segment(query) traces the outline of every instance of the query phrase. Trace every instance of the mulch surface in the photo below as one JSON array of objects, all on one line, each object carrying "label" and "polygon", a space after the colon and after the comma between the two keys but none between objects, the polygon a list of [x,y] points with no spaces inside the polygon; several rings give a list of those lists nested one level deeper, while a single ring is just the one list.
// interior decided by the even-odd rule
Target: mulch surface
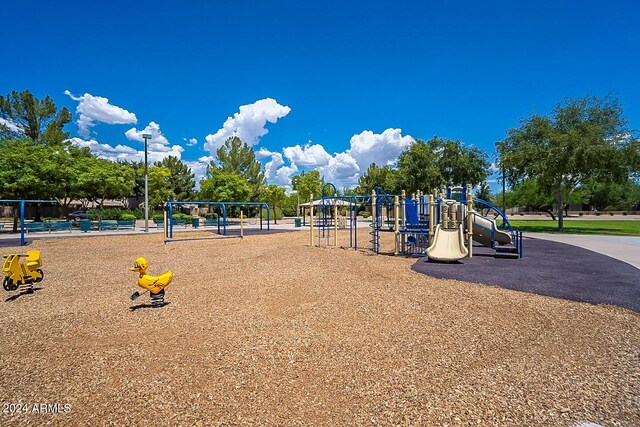
[{"label": "mulch surface", "polygon": [[[307,232],[249,236],[244,239],[180,242],[164,245],[160,235],[37,240],[30,246],[43,252],[45,278],[37,292],[10,300],[0,299],[0,402],[70,404],[70,413],[0,413],[0,425],[119,425],[134,426],[297,425],[403,425],[568,426],[584,420],[611,426],[640,426],[640,314],[616,307],[581,303],[453,280],[436,279],[411,270],[414,259],[370,255],[365,251],[309,247]],[[148,257],[151,275],[173,270],[174,280],[167,289],[165,308],[129,310],[136,277],[128,268],[138,256]],[[22,252],[24,248],[2,248],[1,253]]]},{"label": "mulch surface", "polygon": [[412,268],[416,271],[438,278],[445,278],[497,286],[504,288],[596,304],[611,304],[640,312],[640,270],[622,261],[579,247],[562,243],[537,239],[524,239],[524,257],[518,260],[495,258],[491,249],[474,246],[474,256],[455,263],[436,263],[425,258],[418,260]]}]

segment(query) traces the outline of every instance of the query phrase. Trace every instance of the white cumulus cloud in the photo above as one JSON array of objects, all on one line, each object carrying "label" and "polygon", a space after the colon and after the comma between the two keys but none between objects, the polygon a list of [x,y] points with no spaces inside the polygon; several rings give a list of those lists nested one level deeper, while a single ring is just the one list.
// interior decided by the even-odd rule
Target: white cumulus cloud
[{"label": "white cumulus cloud", "polygon": [[196,138],[189,138],[187,141],[187,138],[183,138],[183,141],[185,141],[187,146],[193,146],[197,145],[198,142]]},{"label": "white cumulus cloud", "polygon": [[304,147],[297,145],[283,148],[284,156],[292,163],[305,167],[317,167],[329,164],[332,157],[324,148],[322,145],[318,144],[311,145],[309,141]]},{"label": "white cumulus cloud", "polygon": [[20,125],[13,122],[13,121],[0,117],[0,125],[4,126],[11,132],[19,134],[23,134],[25,132],[24,131]]},{"label": "white cumulus cloud", "polygon": [[[135,162],[144,161],[144,150],[140,150],[126,145],[120,144],[114,146],[104,143],[100,143],[94,139],[85,140],[81,138],[75,137],[68,140],[74,145],[78,147],[88,147],[93,153],[99,157],[115,161],[128,161]],[[171,147],[166,147],[162,150],[148,150],[148,160],[150,164],[160,161],[169,156],[180,158],[184,149],[180,146],[176,145]]]},{"label": "white cumulus cloud", "polygon": [[265,98],[250,104],[239,106],[239,112],[236,112],[232,117],[228,117],[221,128],[214,134],[206,135],[204,148],[208,150],[213,154],[229,138],[235,135],[239,137],[242,141],[250,145],[256,145],[261,137],[268,133],[266,126],[267,123],[276,123],[278,119],[285,117],[292,110],[287,106],[281,105],[272,98]]},{"label": "white cumulus cloud", "polygon": [[158,144],[164,146],[169,145],[169,142],[165,136],[161,132],[159,124],[153,121],[151,121],[144,129],[140,130],[134,127],[130,129],[125,132],[125,136],[130,140],[141,142],[144,142],[144,139],[142,135],[147,134],[151,135],[151,139],[149,139],[149,145]]},{"label": "white cumulus cloud", "polygon": [[265,178],[269,181],[275,179],[278,169],[285,164],[282,155],[279,153],[273,153],[270,161],[266,163],[265,168]]},{"label": "white cumulus cloud", "polygon": [[[405,150],[414,142],[414,138],[408,135],[402,135],[401,129],[389,128],[379,134],[366,130],[351,137],[349,148],[341,152],[337,152],[332,155],[320,144],[312,144],[310,140],[305,146],[297,145],[283,148],[283,155],[297,171],[297,166],[309,169],[317,169],[326,181],[334,183],[338,188],[356,186],[359,178],[373,162],[380,166],[395,165],[400,153]],[[290,171],[286,170],[280,175],[281,179]],[[265,155],[272,154],[266,150]]]},{"label": "white cumulus cloud", "polygon": [[278,185],[283,186],[289,192],[292,190],[291,181],[292,176],[298,172],[298,168],[294,163],[289,166],[283,166],[278,169],[275,174],[273,178],[273,182]]},{"label": "white cumulus cloud", "polygon": [[77,122],[79,130],[79,134],[85,138],[89,138],[91,127],[95,126],[95,122],[101,122],[109,124],[126,124],[137,123],[137,119],[135,114],[117,106],[110,104],[108,98],[92,95],[88,93],[78,97],[74,96],[68,89],[63,92],[72,99],[79,102],[76,111],[79,115]]},{"label": "white cumulus cloud", "polygon": [[350,147],[346,152],[355,160],[362,172],[365,172],[372,163],[376,163],[379,166],[391,165],[395,164],[400,153],[406,149],[414,142],[414,138],[408,135],[402,136],[401,129],[388,128],[380,134],[376,134],[371,131],[365,130],[359,134],[353,135],[350,141]]},{"label": "white cumulus cloud", "polygon": [[318,168],[321,174],[327,182],[331,182],[339,188],[347,186],[352,186],[356,184],[360,175],[361,170],[356,161],[350,154],[344,152],[342,153],[336,153],[334,157],[332,157],[327,165]]}]

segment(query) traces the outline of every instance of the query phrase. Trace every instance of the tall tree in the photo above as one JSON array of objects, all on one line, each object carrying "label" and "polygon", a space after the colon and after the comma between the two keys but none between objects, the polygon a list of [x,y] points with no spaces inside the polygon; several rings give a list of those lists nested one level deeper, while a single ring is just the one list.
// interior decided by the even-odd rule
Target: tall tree
[{"label": "tall tree", "polygon": [[209,164],[209,169],[219,169],[226,172],[231,172],[245,178],[251,189],[250,197],[252,201],[258,199],[265,182],[265,176],[260,162],[255,157],[255,153],[252,147],[245,143],[238,136],[233,136],[225,141],[224,145],[216,150],[218,164],[213,161]]},{"label": "tall tree", "polygon": [[399,187],[410,192],[420,191],[429,192],[440,187],[449,185],[464,184],[478,185],[485,181],[489,172],[489,163],[485,152],[479,148],[465,145],[459,140],[452,140],[435,136],[427,142],[417,141],[401,154],[398,161]]},{"label": "tall tree", "polygon": [[55,192],[55,185],[51,180],[50,172],[56,169],[52,161],[51,149],[42,145],[35,146],[31,140],[27,139],[19,140],[0,140],[0,198],[19,199],[47,199],[53,197]]},{"label": "tall tree", "polygon": [[188,200],[193,196],[195,185],[194,175],[189,167],[183,162],[175,156],[168,156],[161,161],[156,163],[156,166],[160,166],[169,170],[170,174],[168,178],[168,184],[171,192],[171,196],[177,200],[182,201]]},{"label": "tall tree", "polygon": [[[171,185],[171,178],[172,174],[170,169],[162,166],[153,166],[148,169],[148,186],[149,208],[153,209],[160,205],[165,201],[173,197],[174,194]],[[177,199],[181,201],[185,199]]]},{"label": "tall tree", "polygon": [[58,111],[52,99],[47,95],[42,101],[34,97],[29,90],[21,92],[12,91],[6,97],[0,96],[0,118],[18,127],[20,131],[11,130],[6,124],[0,123],[0,137],[11,138],[17,133],[22,133],[34,143],[52,145],[60,144],[68,138],[69,133],[63,131],[63,127],[72,120],[70,112],[64,107]]},{"label": "tall tree", "polygon": [[476,191],[475,196],[476,197],[483,200],[490,201],[492,197],[490,186],[485,182],[482,182],[478,187]]},{"label": "tall tree", "polygon": [[486,152],[476,147],[464,145],[460,140],[453,140],[435,137],[428,142],[436,158],[438,168],[442,177],[441,185],[461,185],[465,184],[478,185],[485,181],[488,175],[489,165]]},{"label": "tall tree", "polygon": [[520,127],[508,130],[508,138],[497,144],[500,164],[506,169],[511,184],[515,184],[529,178],[534,180],[545,193],[554,196],[558,219],[558,230],[563,231],[563,210],[568,199],[580,184],[593,177],[605,178],[618,182],[638,173],[638,159],[640,159],[640,142],[629,135],[623,113],[617,99],[611,98],[584,97],[586,98],[569,99],[557,105],[551,116],[534,115],[521,120]]},{"label": "tall tree", "polygon": [[88,162],[86,171],[82,172],[78,178],[78,185],[83,191],[86,198],[94,201],[99,202],[100,216],[104,206],[104,201],[107,199],[119,200],[129,196],[134,186],[134,172],[130,167],[104,159],[95,158]]},{"label": "tall tree", "polygon": [[69,144],[51,148],[51,161],[45,172],[53,188],[53,196],[56,197],[62,208],[64,215],[68,212],[69,205],[73,199],[78,199],[82,198],[82,189],[79,185],[79,176],[87,171],[95,158],[91,153],[89,147],[79,148]]},{"label": "tall tree", "polygon": [[440,186],[443,180],[431,145],[423,141],[419,140],[414,143],[399,156],[398,165],[398,169],[400,184],[401,188],[405,190],[409,193],[413,193],[419,190],[428,192]]},{"label": "tall tree", "polygon": [[316,198],[320,197],[322,192],[322,188],[324,184],[324,180],[322,179],[318,170],[311,170],[313,171],[303,172],[299,175],[293,176],[291,180],[293,189],[298,192],[301,201],[307,202],[312,194]]},{"label": "tall tree", "polygon": [[358,186],[355,190],[357,194],[364,195],[370,195],[375,187],[379,187],[385,190],[389,194],[396,194],[399,190],[399,174],[397,170],[391,168],[387,165],[381,168],[374,163],[372,163],[364,174],[359,179]]},{"label": "tall tree", "polygon": [[283,207],[287,199],[285,193],[285,189],[274,184],[271,184],[264,189],[264,201],[270,205],[273,212],[274,223],[277,224],[277,207]]},{"label": "tall tree", "polygon": [[216,168],[209,171],[206,178],[200,181],[200,199],[210,201],[226,201],[233,202],[246,201],[250,195],[252,190],[246,179],[235,172],[231,171],[226,171]]}]

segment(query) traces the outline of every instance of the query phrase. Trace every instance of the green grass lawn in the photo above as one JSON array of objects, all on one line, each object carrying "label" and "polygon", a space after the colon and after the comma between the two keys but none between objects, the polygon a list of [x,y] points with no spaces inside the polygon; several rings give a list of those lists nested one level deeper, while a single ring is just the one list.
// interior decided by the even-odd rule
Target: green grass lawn
[{"label": "green grass lawn", "polygon": [[[581,234],[617,235],[640,236],[640,221],[626,220],[570,220],[564,219],[564,233]],[[527,232],[548,232],[550,233],[557,232],[557,222],[550,220],[508,220],[514,228]]]}]

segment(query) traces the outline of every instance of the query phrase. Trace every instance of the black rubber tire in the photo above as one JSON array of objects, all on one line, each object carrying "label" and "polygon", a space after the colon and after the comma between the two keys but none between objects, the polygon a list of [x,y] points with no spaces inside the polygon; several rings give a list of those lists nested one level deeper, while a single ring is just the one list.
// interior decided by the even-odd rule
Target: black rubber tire
[{"label": "black rubber tire", "polygon": [[42,269],[37,269],[36,271],[41,274],[41,277],[35,280],[35,283],[37,283],[41,282],[44,278],[44,271],[43,273]]},{"label": "black rubber tire", "polygon": [[3,283],[3,288],[7,291],[13,291],[17,289],[18,287],[18,285],[13,283],[13,282],[8,276],[4,278]]}]

